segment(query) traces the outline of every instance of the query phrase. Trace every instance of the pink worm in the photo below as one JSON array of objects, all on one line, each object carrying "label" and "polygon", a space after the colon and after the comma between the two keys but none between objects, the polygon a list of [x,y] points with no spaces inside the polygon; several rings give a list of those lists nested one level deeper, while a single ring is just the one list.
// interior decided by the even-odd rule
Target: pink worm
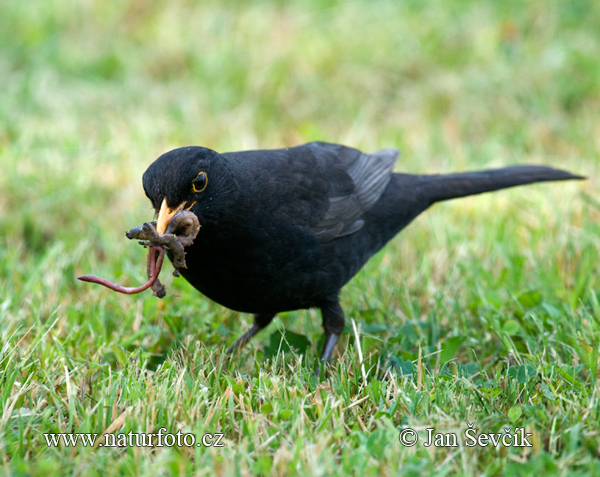
[{"label": "pink worm", "polygon": [[[137,287],[124,287],[113,283],[101,277],[90,275],[84,275],[76,277],[80,280],[88,282],[100,284],[120,293],[129,294],[135,294],[143,291],[152,286],[159,276],[164,258],[164,249],[159,246],[153,246],[149,248],[147,273],[149,278],[148,282],[141,286]],[[158,259],[156,259],[156,255],[158,252]]]}]

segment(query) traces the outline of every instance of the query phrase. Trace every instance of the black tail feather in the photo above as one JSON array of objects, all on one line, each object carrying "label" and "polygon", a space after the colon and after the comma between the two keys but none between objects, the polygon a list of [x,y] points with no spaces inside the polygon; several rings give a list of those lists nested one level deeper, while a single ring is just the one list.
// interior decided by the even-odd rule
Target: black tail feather
[{"label": "black tail feather", "polygon": [[430,204],[445,200],[494,191],[521,185],[547,181],[578,180],[585,179],[584,176],[576,175],[563,170],[542,166],[526,166],[515,166],[498,169],[442,175],[436,175],[422,176],[424,183],[421,190],[427,197]]}]

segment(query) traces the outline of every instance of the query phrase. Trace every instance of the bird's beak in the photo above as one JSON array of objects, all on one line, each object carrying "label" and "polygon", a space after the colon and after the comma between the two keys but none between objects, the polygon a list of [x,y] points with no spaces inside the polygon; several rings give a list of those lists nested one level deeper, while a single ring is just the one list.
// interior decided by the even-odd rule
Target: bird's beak
[{"label": "bird's beak", "polygon": [[189,210],[196,202],[188,203],[190,202],[183,202],[173,209],[168,206],[167,203],[166,198],[164,198],[158,215],[156,228],[159,236],[164,235],[171,219],[182,209]]}]

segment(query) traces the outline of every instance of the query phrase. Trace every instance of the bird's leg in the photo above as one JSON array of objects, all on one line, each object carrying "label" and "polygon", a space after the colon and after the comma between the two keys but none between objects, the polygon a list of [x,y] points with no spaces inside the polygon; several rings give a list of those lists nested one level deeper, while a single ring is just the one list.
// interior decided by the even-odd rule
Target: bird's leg
[{"label": "bird's leg", "polygon": [[254,322],[252,326],[236,340],[236,342],[229,347],[225,352],[230,355],[233,351],[241,349],[251,338],[264,328],[272,321],[276,314],[274,313],[259,313],[254,315]]},{"label": "bird's leg", "polygon": [[328,303],[321,307],[322,319],[326,337],[325,342],[318,366],[315,374],[320,377],[321,365],[329,361],[336,344],[344,328],[344,314],[338,300],[336,300]]}]

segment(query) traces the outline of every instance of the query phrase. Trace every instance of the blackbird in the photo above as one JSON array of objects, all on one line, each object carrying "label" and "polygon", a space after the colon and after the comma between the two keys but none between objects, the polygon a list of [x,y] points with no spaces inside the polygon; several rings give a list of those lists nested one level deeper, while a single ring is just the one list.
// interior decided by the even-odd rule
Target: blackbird
[{"label": "blackbird", "polygon": [[254,314],[254,323],[226,352],[237,349],[270,323],[278,312],[316,307],[320,309],[326,338],[320,360],[328,361],[344,326],[344,314],[338,299],[341,289],[377,251],[422,212],[436,202],[531,183],[585,178],[562,170],[541,166],[516,166],[490,170],[442,175],[392,173],[399,152],[395,149],[386,149],[367,154],[346,146],[321,142],[314,142],[290,148],[223,153],[202,147],[182,147],[163,154],[143,174],[143,188],[158,214],[157,232],[163,235],[171,219],[179,210],[190,210],[198,217],[201,229],[193,244],[186,248],[187,268],[179,270],[184,278],[205,296],[230,309]]}]

